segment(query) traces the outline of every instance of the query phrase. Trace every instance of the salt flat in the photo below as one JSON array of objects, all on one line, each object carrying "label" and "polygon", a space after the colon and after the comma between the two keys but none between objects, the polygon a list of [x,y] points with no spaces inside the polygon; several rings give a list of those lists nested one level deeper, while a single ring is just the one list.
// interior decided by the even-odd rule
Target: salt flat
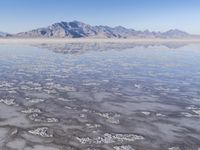
[{"label": "salt flat", "polygon": [[100,43],[114,43],[112,42],[117,43],[166,43],[170,42],[187,43],[199,43],[200,41],[200,40],[198,37],[197,39],[195,38],[177,39],[169,39],[153,38],[151,39],[147,38],[141,39],[137,38],[131,39],[119,39],[115,38],[107,39],[89,38],[0,38],[0,42],[1,44],[4,43],[82,43],[80,42],[93,43],[95,42]]},{"label": "salt flat", "polygon": [[189,42],[175,42],[155,43],[121,40],[113,40],[75,39],[71,40],[61,39],[25,39],[6,39],[0,46],[0,149],[5,150],[78,150],[82,149],[87,150],[190,150],[198,150],[200,147],[200,106],[199,101],[200,97],[200,93],[199,89],[200,85],[200,44]]}]

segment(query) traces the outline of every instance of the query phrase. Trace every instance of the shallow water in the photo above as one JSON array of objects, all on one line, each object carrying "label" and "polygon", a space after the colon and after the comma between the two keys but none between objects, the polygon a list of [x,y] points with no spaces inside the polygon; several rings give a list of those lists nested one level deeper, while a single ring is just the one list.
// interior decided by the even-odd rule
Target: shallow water
[{"label": "shallow water", "polygon": [[200,144],[200,45],[191,45],[169,44],[161,45],[121,44],[78,43],[74,44],[52,44],[30,45],[0,45],[0,150],[77,150],[81,149],[94,150],[200,150]]}]

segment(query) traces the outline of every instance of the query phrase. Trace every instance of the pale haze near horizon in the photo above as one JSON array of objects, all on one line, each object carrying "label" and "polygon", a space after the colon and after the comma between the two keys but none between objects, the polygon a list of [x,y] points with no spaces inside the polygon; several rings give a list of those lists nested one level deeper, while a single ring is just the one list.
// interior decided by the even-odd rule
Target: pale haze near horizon
[{"label": "pale haze near horizon", "polygon": [[198,0],[129,0],[103,0],[99,1],[91,0],[22,0],[18,1],[14,0],[2,0],[0,3],[0,15],[1,21],[0,26],[0,30],[5,32],[14,33],[31,30],[40,27],[45,27],[54,23],[62,21],[71,21],[76,20],[84,22],[93,25],[106,25],[114,27],[120,25],[128,28],[132,28],[138,30],[144,30],[148,29],[151,31],[166,31],[170,29],[178,29],[194,34],[200,34],[200,1]]}]

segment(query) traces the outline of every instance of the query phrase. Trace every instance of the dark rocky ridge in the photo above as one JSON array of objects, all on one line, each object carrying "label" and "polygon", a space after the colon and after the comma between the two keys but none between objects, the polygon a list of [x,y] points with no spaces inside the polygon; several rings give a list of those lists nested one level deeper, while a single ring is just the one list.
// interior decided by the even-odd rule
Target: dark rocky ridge
[{"label": "dark rocky ridge", "polygon": [[31,38],[187,38],[196,37],[196,36],[177,29],[170,30],[166,32],[152,32],[148,30],[142,31],[138,31],[133,29],[129,29],[121,26],[114,27],[104,26],[92,26],[88,24],[86,24],[82,22],[77,21],[73,21],[71,22],[64,22],[56,23],[44,28],[40,28],[25,32],[22,32],[17,34],[9,35],[10,37]]}]

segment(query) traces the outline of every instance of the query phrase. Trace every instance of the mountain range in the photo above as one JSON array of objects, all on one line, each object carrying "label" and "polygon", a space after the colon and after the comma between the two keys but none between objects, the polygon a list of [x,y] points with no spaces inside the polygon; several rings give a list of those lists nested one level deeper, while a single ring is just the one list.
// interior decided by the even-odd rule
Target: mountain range
[{"label": "mountain range", "polygon": [[186,32],[176,29],[172,29],[168,31],[164,32],[152,32],[148,30],[143,31],[133,30],[135,29],[130,29],[120,26],[115,27],[103,26],[102,25],[98,26],[92,26],[88,24],[78,21],[74,21],[70,22],[63,22],[55,23],[47,27],[40,28],[25,32],[23,32],[15,34],[9,34],[1,32],[0,31],[0,36],[3,37],[7,36],[5,37],[26,38],[187,38],[196,37],[196,35],[192,35]]}]

